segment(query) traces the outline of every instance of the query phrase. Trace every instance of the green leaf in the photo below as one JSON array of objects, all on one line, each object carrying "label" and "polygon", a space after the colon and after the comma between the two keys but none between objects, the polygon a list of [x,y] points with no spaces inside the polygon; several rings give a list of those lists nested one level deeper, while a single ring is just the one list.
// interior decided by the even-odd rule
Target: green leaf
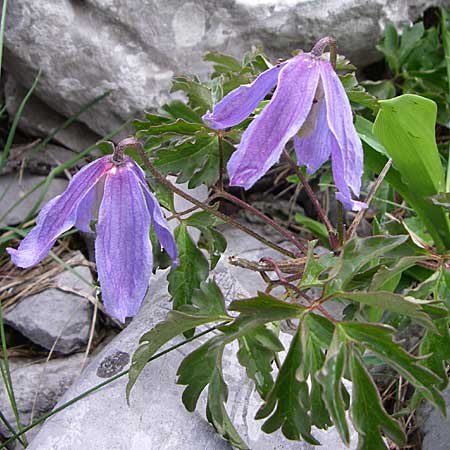
[{"label": "green leaf", "polygon": [[272,370],[272,366],[276,353],[282,351],[283,347],[281,343],[272,331],[268,330],[265,326],[259,326],[238,339],[239,345],[239,349],[237,356],[240,363],[246,370],[247,376],[252,379],[258,392],[264,400],[273,385]]},{"label": "green leaf", "polygon": [[189,234],[185,224],[181,223],[176,229],[174,234],[176,243],[178,250],[180,264],[171,270],[168,276],[169,286],[169,292],[172,296],[174,309],[178,309],[181,305],[190,304],[192,301],[192,297],[195,289],[200,287],[200,283],[207,278],[209,271],[208,263],[202,252],[196,246]]},{"label": "green leaf", "polygon": [[404,28],[401,37],[401,42],[399,50],[399,61],[400,65],[404,64],[404,63],[413,49],[419,45],[420,45],[420,40],[424,33],[424,27],[423,22],[419,22],[411,26]]},{"label": "green leaf", "polygon": [[398,36],[397,31],[395,27],[392,23],[388,23],[385,27],[384,35],[380,42],[376,47],[379,51],[383,53],[389,66],[395,75],[399,72],[398,49]]},{"label": "green leaf", "polygon": [[379,257],[404,243],[408,238],[408,236],[372,236],[374,237],[361,238],[357,237],[352,239],[345,244],[342,250],[341,254],[337,263],[330,274],[330,279],[332,283],[331,289],[343,289],[348,282],[365,266],[371,262],[376,262]]},{"label": "green leaf", "polygon": [[166,319],[158,324],[140,338],[140,345],[133,354],[132,361],[129,373],[129,380],[126,389],[127,400],[128,399],[132,388],[141,372],[154,354],[165,344],[175,337],[180,335],[200,325],[225,320],[230,320],[225,308],[224,298],[219,288],[213,281],[201,283],[200,289],[195,292],[192,298],[193,305],[185,306],[182,311],[169,311]]},{"label": "green leaf", "polygon": [[215,63],[215,70],[217,71],[216,65],[221,66],[231,72],[239,72],[241,69],[241,65],[239,61],[233,57],[216,51],[212,51],[207,53],[203,58],[204,61],[209,61]]},{"label": "green leaf", "polygon": [[212,105],[211,93],[207,87],[199,81],[196,77],[192,78],[185,76],[179,76],[173,78],[173,82],[171,92],[182,91],[187,95],[190,103],[190,106],[195,108],[198,107],[200,115],[206,112],[206,110],[211,109]]},{"label": "green leaf", "polygon": [[[421,204],[416,202],[416,211],[432,236],[439,250],[444,250],[450,248],[450,223],[446,214],[443,209],[428,202],[428,198],[444,190],[444,174],[435,140],[436,104],[431,100],[415,95],[408,94],[389,100],[380,101],[381,108],[377,116],[373,130],[376,137],[383,145],[392,159],[395,167],[401,175],[402,181],[410,192],[410,196],[415,197],[419,200],[426,201],[425,208],[420,208]],[[420,178],[416,174],[421,174]]]},{"label": "green leaf", "polygon": [[420,360],[409,354],[399,345],[393,341],[393,329],[390,327],[366,323],[346,322],[341,322],[339,326],[348,339],[374,353],[406,379],[427,399],[436,405],[440,410],[445,412],[445,402],[436,387],[440,382],[439,377],[425,367],[420,364]]},{"label": "green leaf", "polygon": [[308,241],[308,248],[307,259],[303,273],[303,275],[300,281],[299,287],[304,287],[309,286],[320,285],[324,283],[318,279],[320,275],[326,268],[326,266],[320,258],[316,258],[314,251],[317,241]]},{"label": "green leaf", "polygon": [[272,415],[263,423],[262,430],[268,433],[272,433],[281,428],[283,433],[288,439],[295,440],[302,438],[307,442],[314,445],[319,445],[319,443],[311,434],[311,420],[308,414],[310,406],[310,401],[307,380],[298,378],[298,371],[302,364],[304,356],[300,338],[300,328],[291,341],[291,345],[287,355],[281,367],[275,383],[268,395],[266,401],[256,414],[256,419],[262,419]]},{"label": "green leaf", "polygon": [[257,297],[243,300],[237,300],[230,303],[228,310],[240,312],[242,315],[255,318],[262,321],[277,321],[292,318],[300,317],[305,312],[306,308],[300,305],[292,303],[288,303],[277,299],[271,295],[260,292],[259,291]]},{"label": "green leaf", "polygon": [[303,226],[310,231],[313,235],[321,240],[322,244],[329,248],[328,232],[327,231],[326,226],[322,223],[297,212],[295,215],[295,221]]},{"label": "green leaf", "polygon": [[434,323],[437,329],[438,333],[428,330],[421,343],[420,350],[420,355],[425,357],[422,364],[436,374],[440,378],[441,382],[437,387],[441,390],[446,388],[448,384],[447,365],[450,360],[450,346],[449,323],[449,318],[435,320]]},{"label": "green leaf", "polygon": [[185,135],[192,135],[203,129],[204,125],[200,123],[191,123],[184,120],[185,119],[178,118],[174,122],[158,124],[154,125],[154,124],[149,123],[147,128],[144,128],[143,124],[140,124],[139,135],[140,137],[158,135],[166,133],[171,133]]},{"label": "green leaf", "polygon": [[317,373],[316,377],[322,386],[323,390],[323,398],[334,425],[339,433],[343,442],[348,446],[350,443],[350,437],[346,417],[346,412],[347,406],[343,396],[343,391],[344,387],[342,383],[347,357],[347,348],[338,328],[336,328],[331,344],[328,350],[325,362],[321,370]]},{"label": "green leaf", "polygon": [[426,328],[435,331],[437,331],[435,326],[429,316],[422,309],[423,305],[429,303],[429,302],[419,300],[413,297],[407,297],[389,292],[385,291],[369,292],[341,292],[335,293],[336,297],[356,302],[385,310],[406,316],[416,321]]},{"label": "green leaf", "polygon": [[187,122],[199,124],[203,124],[201,116],[184,102],[179,100],[174,100],[166,104],[161,108],[169,114],[175,119],[182,119]]},{"label": "green leaf", "polygon": [[384,408],[376,386],[364,365],[357,351],[353,350],[350,357],[350,371],[353,385],[352,392],[351,415],[353,424],[359,435],[358,450],[389,450],[382,437],[381,430],[392,440],[399,445],[403,446],[406,442],[406,437],[398,422],[388,415]]}]

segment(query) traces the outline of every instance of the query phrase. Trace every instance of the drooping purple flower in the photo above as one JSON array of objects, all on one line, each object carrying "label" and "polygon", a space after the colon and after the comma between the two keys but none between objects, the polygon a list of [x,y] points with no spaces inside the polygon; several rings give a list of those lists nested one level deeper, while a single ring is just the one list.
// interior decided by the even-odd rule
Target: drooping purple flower
[{"label": "drooping purple flower", "polygon": [[46,256],[60,235],[74,226],[82,231],[89,232],[91,221],[97,217],[95,248],[97,270],[102,291],[102,297],[106,312],[124,323],[126,317],[136,315],[147,290],[152,268],[152,249],[149,237],[150,224],[152,225],[160,243],[176,264],[178,255],[176,245],[160,206],[148,187],[142,169],[130,158],[122,153],[118,157],[109,155],[98,159],[86,166],[72,178],[65,192],[48,202],[41,210],[36,221],[36,225],[21,242],[18,249],[7,248],[14,264],[22,268],[28,268],[37,264]]},{"label": "drooping purple flower", "polygon": [[278,161],[287,142],[294,137],[294,144],[299,165],[306,165],[308,173],[312,174],[331,156],[333,177],[338,190],[336,197],[346,208],[357,211],[367,207],[364,203],[352,199],[351,190],[355,196],[359,196],[363,169],[363,151],[361,142],[354,127],[351,108],[344,89],[330,62],[319,56],[323,50],[323,46],[319,52],[301,53],[282,64],[271,68],[264,72],[251,84],[241,86],[224,97],[215,107],[213,112],[209,112],[203,116],[204,121],[213,129],[222,129],[236,125],[249,116],[258,105],[276,84],[276,89],[269,103],[243,133],[240,144],[228,162],[230,185],[243,187],[248,189]]}]

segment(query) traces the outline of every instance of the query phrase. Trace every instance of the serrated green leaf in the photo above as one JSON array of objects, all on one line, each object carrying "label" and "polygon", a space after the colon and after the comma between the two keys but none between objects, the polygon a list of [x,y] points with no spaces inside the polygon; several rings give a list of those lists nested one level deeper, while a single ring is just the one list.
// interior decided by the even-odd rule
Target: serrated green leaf
[{"label": "serrated green leaf", "polygon": [[404,445],[406,442],[406,437],[398,422],[388,415],[384,408],[376,386],[364,365],[358,352],[353,349],[350,356],[350,370],[353,386],[352,391],[351,416],[353,424],[359,435],[358,446],[358,450],[389,450],[382,437],[381,430],[392,440],[399,445]]},{"label": "serrated green leaf", "polygon": [[350,240],[344,245],[340,256],[336,265],[331,272],[329,279],[333,281],[326,292],[345,288],[345,286],[363,267],[372,262],[376,262],[379,257],[404,243],[408,238],[408,236],[371,236],[373,237],[361,238],[357,237]]},{"label": "serrated green leaf", "polygon": [[269,417],[263,424],[262,430],[269,434],[280,428],[285,436],[289,439],[298,440],[301,438],[307,442],[314,445],[319,445],[319,443],[311,434],[311,421],[308,413],[310,406],[309,390],[306,380],[298,380],[297,373],[302,364],[304,356],[300,338],[300,328],[293,338],[287,355],[281,367],[277,378],[274,385],[269,393],[265,402],[256,415],[256,419],[261,419]]},{"label": "serrated green leaf", "polygon": [[209,266],[207,261],[203,254],[197,247],[188,233],[187,226],[182,222],[176,229],[174,233],[179,255],[180,264],[175,268],[173,268],[168,276],[169,286],[168,290],[172,297],[174,309],[178,309],[181,305],[190,304],[192,301],[192,297],[195,289],[199,288],[202,281],[206,280],[209,272]]},{"label": "serrated green leaf", "polygon": [[192,297],[193,305],[185,305],[181,311],[170,311],[164,321],[160,322],[153,328],[144,334],[140,339],[140,345],[133,355],[132,362],[129,373],[129,380],[126,388],[127,400],[139,375],[154,354],[165,344],[175,337],[180,335],[198,326],[209,323],[214,322],[231,320],[226,311],[223,295],[217,285],[214,281],[200,283],[200,289],[195,291]]},{"label": "serrated green leaf", "polygon": [[324,284],[319,279],[320,274],[324,271],[327,267],[323,262],[321,258],[316,258],[314,251],[317,241],[308,241],[308,247],[307,260],[305,266],[302,277],[300,281],[299,287],[304,287],[318,285]]},{"label": "serrated green leaf", "polygon": [[181,119],[185,121],[190,123],[203,124],[201,116],[184,102],[179,100],[174,100],[166,104],[161,108],[169,114],[175,119]]},{"label": "serrated green leaf", "polygon": [[435,320],[434,323],[437,329],[438,333],[432,332],[432,330],[428,330],[421,343],[420,350],[420,355],[425,357],[422,364],[436,374],[441,379],[441,383],[437,386],[441,390],[446,388],[448,384],[447,365],[450,360],[450,346],[449,323],[449,318]]},{"label": "serrated green leaf", "polygon": [[247,375],[255,384],[256,389],[263,400],[273,386],[272,369],[272,365],[276,352],[283,351],[283,346],[273,332],[269,330],[264,326],[259,326],[252,331],[247,333],[238,339],[239,345],[239,349],[237,356],[240,363],[246,370]]},{"label": "serrated green leaf", "polygon": [[348,339],[374,353],[406,379],[430,401],[436,405],[441,411],[445,411],[445,402],[436,387],[440,382],[439,377],[425,367],[421,365],[419,360],[405,351],[402,347],[393,341],[393,329],[390,327],[366,323],[346,322],[341,322],[339,326]]},{"label": "serrated green leaf", "polygon": [[331,344],[328,350],[325,362],[321,370],[316,374],[316,378],[322,386],[323,390],[323,399],[335,426],[343,442],[347,445],[351,442],[346,417],[346,404],[344,400],[343,393],[344,388],[342,383],[347,357],[347,348],[338,328],[336,328]]},{"label": "serrated green leaf", "polygon": [[254,317],[262,321],[277,321],[291,318],[300,317],[305,312],[306,308],[303,306],[297,304],[284,302],[268,294],[259,292],[257,297],[243,300],[238,300],[231,302],[228,309],[232,311],[237,311],[245,316]]},{"label": "serrated green leaf", "polygon": [[426,328],[432,330],[437,331],[436,328],[431,319],[422,309],[423,305],[429,303],[410,297],[406,297],[402,295],[384,291],[378,291],[376,292],[341,292],[335,293],[336,297],[375,307],[409,317],[419,323]]},{"label": "serrated green leaf", "polygon": [[171,92],[182,91],[188,96],[191,107],[198,107],[200,115],[204,113],[212,107],[212,103],[211,94],[208,88],[203,84],[196,78],[190,78],[185,76],[174,77]]}]

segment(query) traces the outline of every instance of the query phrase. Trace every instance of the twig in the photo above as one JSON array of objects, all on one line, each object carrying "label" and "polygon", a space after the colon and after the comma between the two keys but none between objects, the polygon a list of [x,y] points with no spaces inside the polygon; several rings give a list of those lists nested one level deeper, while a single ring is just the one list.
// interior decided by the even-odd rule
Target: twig
[{"label": "twig", "polygon": [[[234,256],[230,256],[228,261],[231,265],[244,268],[250,270],[258,272],[262,272],[273,271],[273,265],[265,261],[258,262],[245,259]],[[298,272],[302,272],[305,266],[307,258],[306,257],[297,258],[285,261],[277,261],[277,267],[284,273],[293,274],[297,274]]]},{"label": "twig", "polygon": [[[392,159],[389,159],[383,168],[378,177],[376,181],[372,187],[368,195],[366,202],[367,206],[369,206],[388,172],[392,165]],[[349,240],[355,233],[357,228],[361,222],[365,215],[368,209],[359,210],[348,230],[347,235]]]}]

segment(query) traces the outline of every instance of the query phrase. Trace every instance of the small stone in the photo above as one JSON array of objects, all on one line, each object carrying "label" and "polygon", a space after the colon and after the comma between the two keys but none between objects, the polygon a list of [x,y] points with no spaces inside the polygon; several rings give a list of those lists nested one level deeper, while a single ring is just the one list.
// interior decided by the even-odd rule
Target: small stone
[{"label": "small stone", "polygon": [[[49,350],[54,347],[54,351],[69,354],[85,347],[88,341],[92,318],[92,303],[85,297],[94,295],[94,289],[88,286],[71,271],[65,270],[56,277],[55,286],[33,295],[23,298],[11,308],[6,310],[4,317],[5,323],[14,328],[35,343]],[[92,283],[93,279],[88,267],[80,265],[73,268],[86,282]],[[74,292],[80,292],[79,296]]]}]

